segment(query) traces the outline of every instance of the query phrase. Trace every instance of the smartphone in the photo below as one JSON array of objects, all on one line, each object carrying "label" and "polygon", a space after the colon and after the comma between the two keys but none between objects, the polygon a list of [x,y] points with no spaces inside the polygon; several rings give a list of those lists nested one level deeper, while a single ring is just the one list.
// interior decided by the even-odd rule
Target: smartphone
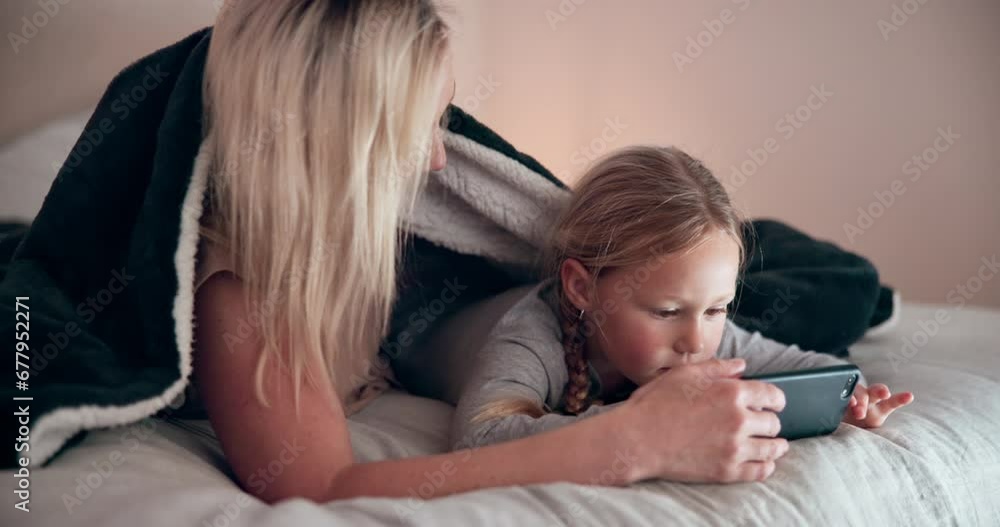
[{"label": "smartphone", "polygon": [[756,380],[774,384],[784,392],[786,401],[784,409],[777,414],[781,425],[779,436],[789,440],[830,434],[838,427],[849,404],[850,398],[859,379],[860,370],[856,365],[846,364],[821,368],[754,375],[741,378],[748,380]]}]

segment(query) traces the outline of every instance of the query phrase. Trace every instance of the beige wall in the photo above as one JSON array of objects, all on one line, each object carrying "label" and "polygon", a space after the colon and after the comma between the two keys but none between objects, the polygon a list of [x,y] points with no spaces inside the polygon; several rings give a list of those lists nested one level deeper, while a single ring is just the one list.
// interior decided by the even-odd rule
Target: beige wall
[{"label": "beige wall", "polygon": [[[992,0],[825,2],[721,0],[694,2],[566,0],[453,1],[460,19],[456,32],[457,102],[570,182],[597,151],[639,142],[676,144],[701,157],[729,187],[736,203],[749,215],[779,218],[874,260],[885,281],[901,289],[905,299],[944,303],[952,290],[976,276],[983,258],[1000,254],[1000,213],[994,201],[1000,194],[996,169],[1000,131],[1000,35],[1000,3]],[[37,120],[93,103],[111,75],[134,58],[212,21],[217,3],[211,0],[79,1],[71,1],[15,55],[9,45],[0,53],[3,95],[0,142]],[[38,10],[37,2],[18,0],[0,6],[0,29],[19,32],[21,17]],[[893,203],[851,238],[844,225],[858,223],[859,210],[894,194]],[[992,279],[969,302],[1000,307],[1000,279]],[[884,39],[879,20],[892,24],[893,4],[915,11]],[[921,169],[910,160],[925,153],[934,162]],[[952,143],[936,137],[950,126]],[[691,61],[678,67],[676,60],[690,51]],[[702,50],[688,46],[701,34]],[[719,33],[709,40],[705,22]]]},{"label": "beige wall", "polygon": [[[39,4],[40,0],[4,0],[0,5],[0,29],[4,36],[0,52],[0,116],[0,144],[35,123],[95,104],[113,75],[139,57],[212,23],[217,0],[41,0],[47,5],[50,1],[58,6],[50,17]],[[25,43],[11,44],[11,33],[30,36]],[[31,26],[25,27],[23,16],[43,24],[34,33]]]},{"label": "beige wall", "polygon": [[[476,42],[476,56],[460,56],[459,100],[479,105],[474,113],[569,181],[579,176],[590,149],[644,142],[676,144],[701,157],[729,187],[735,200],[747,214],[779,218],[874,260],[885,281],[901,289],[905,299],[938,302],[979,272],[982,257],[1000,256],[1000,139],[1000,3],[993,0],[927,1],[884,40],[877,21],[892,22],[892,1],[832,2],[710,0],[705,2],[624,1],[521,0],[501,2],[474,2],[463,9],[467,31],[460,34],[460,42]],[[857,224],[860,208],[877,202],[874,192],[892,193],[893,180],[903,193],[862,233],[849,240],[843,225]],[[686,54],[688,36],[696,41],[705,21],[717,20],[725,8],[733,14],[692,63],[675,66],[674,53]],[[933,145],[940,127],[959,135],[944,153],[928,152],[936,161],[914,181],[914,169],[903,164]],[[813,97],[814,110],[799,110],[806,121],[791,134],[779,120],[808,102],[813,86],[833,93],[823,102]],[[770,138],[772,154],[745,180],[733,175],[733,166],[755,169],[747,149],[761,149]],[[1000,275],[971,297],[971,303],[1000,307]],[[498,86],[479,101],[474,92],[481,78]],[[558,13],[562,3],[565,20],[547,14]]]}]

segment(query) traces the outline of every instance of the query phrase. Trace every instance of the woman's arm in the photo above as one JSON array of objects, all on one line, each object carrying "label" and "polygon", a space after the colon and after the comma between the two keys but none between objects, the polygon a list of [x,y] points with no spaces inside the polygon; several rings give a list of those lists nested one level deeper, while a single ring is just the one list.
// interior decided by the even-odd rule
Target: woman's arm
[{"label": "woman's arm", "polygon": [[[350,465],[332,483],[328,499],[362,496],[396,496],[429,498],[490,487],[544,483],[563,481],[572,483],[623,486],[648,477],[641,475],[643,468],[636,454],[634,433],[619,424],[619,416],[610,414],[546,433],[511,442],[475,449],[465,449],[441,455]],[[430,496],[423,493],[428,482],[436,489]]]},{"label": "woman's arm", "polygon": [[[225,454],[242,486],[268,503],[295,496],[323,501],[360,496],[411,496],[430,482],[435,488],[435,496],[493,486],[558,481],[589,483],[597,481],[617,461],[616,455],[626,451],[630,433],[614,423],[616,416],[571,430],[489,448],[460,451],[442,455],[362,464],[354,461],[346,418],[330,384],[318,388],[303,381],[300,403],[301,418],[296,418],[289,372],[269,367],[264,381],[271,408],[262,407],[254,395],[254,371],[260,351],[257,331],[240,333],[240,320],[249,320],[242,301],[242,283],[231,275],[219,272],[198,289],[196,311],[197,322],[195,374],[210,419]],[[633,464],[625,467],[603,483],[621,485],[636,480],[639,468]]]}]

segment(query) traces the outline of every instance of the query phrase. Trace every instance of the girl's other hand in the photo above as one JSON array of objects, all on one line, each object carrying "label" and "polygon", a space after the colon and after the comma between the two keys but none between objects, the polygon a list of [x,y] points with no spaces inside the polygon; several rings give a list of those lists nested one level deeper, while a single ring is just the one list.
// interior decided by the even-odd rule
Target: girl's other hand
[{"label": "girl's other hand", "polygon": [[901,392],[893,395],[885,384],[877,383],[868,387],[858,384],[855,389],[842,421],[863,428],[878,428],[884,423],[888,416],[897,409],[910,404],[914,399],[913,392]]}]

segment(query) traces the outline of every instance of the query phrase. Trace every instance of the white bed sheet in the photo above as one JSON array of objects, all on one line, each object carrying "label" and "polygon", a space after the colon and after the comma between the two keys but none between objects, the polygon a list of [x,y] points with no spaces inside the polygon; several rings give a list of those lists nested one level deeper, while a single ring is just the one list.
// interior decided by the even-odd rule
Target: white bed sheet
[{"label": "white bed sheet", "polygon": [[[492,489],[426,501],[416,498],[462,466],[442,467],[407,499],[366,498],[323,504],[294,499],[269,507],[240,490],[229,476],[217,442],[204,432],[209,429],[204,421],[147,421],[145,425],[94,432],[46,468],[33,472],[31,512],[25,515],[6,506],[0,518],[7,525],[80,525],[105,526],[350,525],[661,525],[667,522],[688,525],[1000,525],[1000,311],[967,308],[957,313],[944,306],[904,306],[900,324],[882,338],[864,340],[852,349],[853,357],[871,381],[916,392],[915,402],[897,413],[882,430],[863,430],[843,424],[832,436],[794,441],[790,452],[780,460],[775,475],[765,482],[719,485],[651,481],[623,489],[561,484]],[[351,420],[352,441],[360,460],[375,460],[441,452],[446,446],[451,407],[446,403],[390,392]],[[952,319],[914,353],[902,351],[902,338],[918,334],[939,309],[948,310]],[[97,468],[113,466],[112,473],[102,477]]]}]

